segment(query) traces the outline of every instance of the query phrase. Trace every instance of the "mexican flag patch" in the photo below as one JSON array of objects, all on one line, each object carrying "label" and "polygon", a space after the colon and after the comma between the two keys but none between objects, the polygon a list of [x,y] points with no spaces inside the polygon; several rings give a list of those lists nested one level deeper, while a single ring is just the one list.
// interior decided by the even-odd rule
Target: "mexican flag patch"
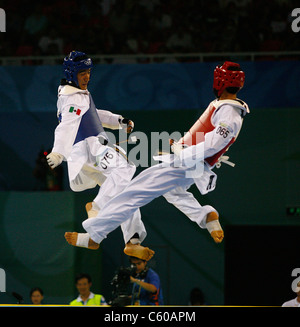
[{"label": "mexican flag patch", "polygon": [[70,107],[69,112],[72,113],[73,113],[73,112],[77,114],[75,115],[80,115],[81,111],[80,109],[74,109],[74,107]]}]

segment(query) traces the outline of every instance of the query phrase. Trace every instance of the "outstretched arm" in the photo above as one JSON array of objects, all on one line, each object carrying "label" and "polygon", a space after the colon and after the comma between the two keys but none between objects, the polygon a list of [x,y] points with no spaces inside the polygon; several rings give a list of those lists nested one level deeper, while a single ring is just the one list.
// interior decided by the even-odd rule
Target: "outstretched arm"
[{"label": "outstretched arm", "polygon": [[134,123],[130,120],[121,116],[121,115],[111,113],[110,111],[98,109],[97,112],[100,119],[104,128],[114,129],[118,129],[125,128],[127,133],[131,133],[134,127]]}]

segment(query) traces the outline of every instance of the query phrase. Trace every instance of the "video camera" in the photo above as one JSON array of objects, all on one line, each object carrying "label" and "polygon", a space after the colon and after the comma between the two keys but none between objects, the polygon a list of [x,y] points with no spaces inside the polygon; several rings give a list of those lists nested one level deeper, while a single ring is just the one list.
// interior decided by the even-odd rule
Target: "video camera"
[{"label": "video camera", "polygon": [[112,306],[121,307],[132,304],[131,303],[131,290],[129,286],[130,286],[130,276],[134,277],[136,274],[136,268],[133,264],[129,267],[120,267],[117,271],[111,282],[112,287],[113,285],[113,290],[112,294],[113,296],[113,300],[108,303]]}]

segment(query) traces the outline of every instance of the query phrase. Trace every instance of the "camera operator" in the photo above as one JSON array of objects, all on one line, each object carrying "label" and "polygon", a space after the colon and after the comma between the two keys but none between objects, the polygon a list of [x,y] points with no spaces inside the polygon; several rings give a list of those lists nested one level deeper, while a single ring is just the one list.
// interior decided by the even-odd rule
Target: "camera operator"
[{"label": "camera operator", "polygon": [[163,297],[161,287],[160,279],[157,273],[152,269],[147,266],[147,261],[134,257],[130,257],[131,266],[132,265],[136,267],[136,271],[134,277],[130,275],[130,280],[133,284],[131,302],[132,305],[163,305]]}]

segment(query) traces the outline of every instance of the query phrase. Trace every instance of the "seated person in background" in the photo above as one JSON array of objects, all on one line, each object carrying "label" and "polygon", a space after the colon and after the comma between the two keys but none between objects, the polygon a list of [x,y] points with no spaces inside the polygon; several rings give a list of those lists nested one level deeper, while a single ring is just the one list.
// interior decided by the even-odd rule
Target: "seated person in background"
[{"label": "seated person in background", "polygon": [[30,294],[30,298],[33,305],[41,305],[44,298],[43,294],[43,290],[42,289],[38,287],[35,287],[31,289]]},{"label": "seated person in background", "polygon": [[297,297],[283,303],[282,306],[283,307],[300,307],[300,282],[298,282],[297,285],[296,289],[293,291],[296,293]]},{"label": "seated person in background", "polygon": [[70,305],[74,306],[91,305],[107,305],[107,304],[103,295],[99,294],[95,294],[90,291],[91,285],[92,285],[92,281],[90,275],[83,273],[80,274],[75,277],[75,284],[77,289],[79,293],[79,296],[74,300],[70,302]]}]

